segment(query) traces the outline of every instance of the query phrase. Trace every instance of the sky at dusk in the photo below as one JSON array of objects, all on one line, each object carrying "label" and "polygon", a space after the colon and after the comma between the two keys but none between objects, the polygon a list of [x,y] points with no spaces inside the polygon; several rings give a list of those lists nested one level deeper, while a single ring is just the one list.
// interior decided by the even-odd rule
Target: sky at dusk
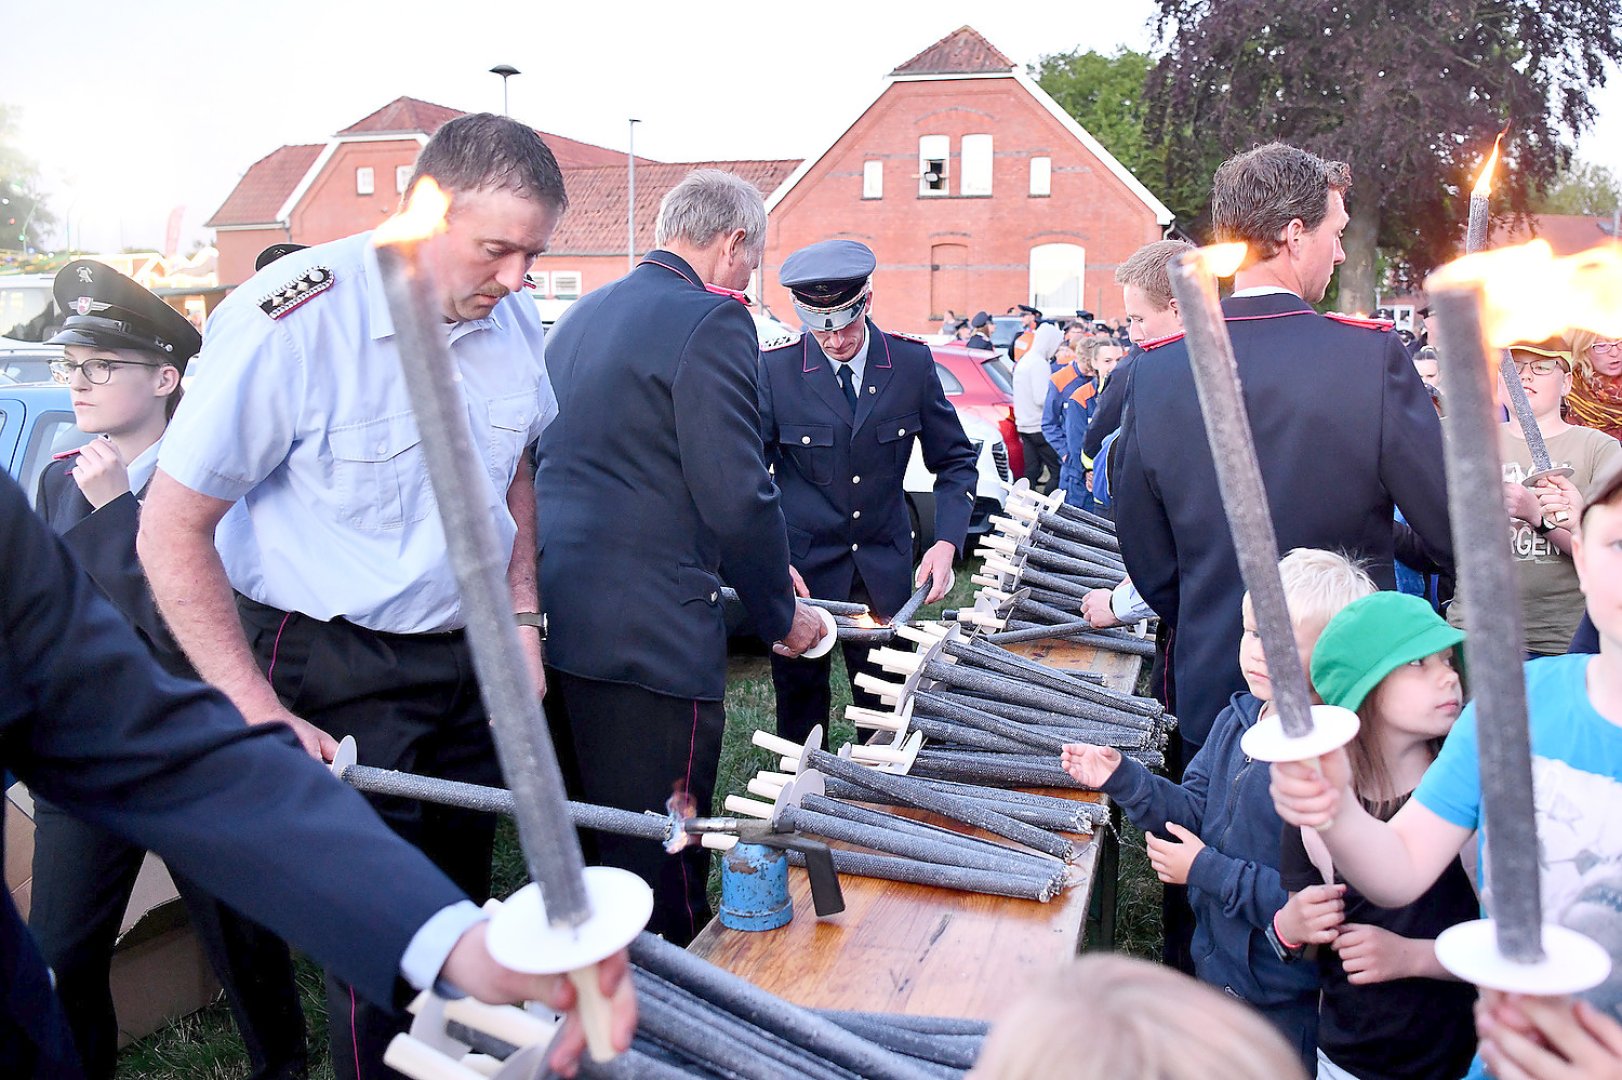
[{"label": "sky at dusk", "polygon": [[[318,142],[402,94],[467,111],[502,109],[502,86],[489,67],[508,63],[523,72],[510,81],[510,112],[540,129],[618,149],[625,149],[628,117],[637,117],[637,153],[660,160],[803,157],[823,149],[878,95],[887,72],[959,25],[971,24],[1020,65],[1076,48],[1150,47],[1154,4],[1146,0],[1069,4],[941,0],[927,5],[827,0],[814,6],[768,3],[671,6],[636,0],[589,4],[448,5],[406,0],[377,4],[333,0],[296,4],[99,0],[68,4],[13,0],[28,7],[26,20],[12,19],[0,51],[1,101],[21,110],[21,148],[39,164],[62,243],[70,221],[75,245],[90,250],[161,246],[171,212],[182,206],[182,249],[210,237],[203,226],[250,164],[283,144]],[[1580,156],[1615,168],[1622,163],[1622,78],[1615,74],[1597,100],[1601,122],[1579,145]]]}]

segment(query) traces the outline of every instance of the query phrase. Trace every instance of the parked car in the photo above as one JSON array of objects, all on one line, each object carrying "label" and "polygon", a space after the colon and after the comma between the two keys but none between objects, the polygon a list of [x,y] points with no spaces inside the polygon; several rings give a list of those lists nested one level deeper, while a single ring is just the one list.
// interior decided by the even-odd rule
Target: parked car
[{"label": "parked car", "polygon": [[40,475],[56,454],[79,447],[92,438],[77,428],[68,387],[47,383],[8,385],[0,383],[0,462],[19,484],[32,506],[36,495]]},{"label": "parked car", "polygon": [[11,383],[40,383],[51,381],[50,363],[63,357],[64,351],[62,346],[27,344],[15,345],[7,342],[0,344],[0,385]]},{"label": "parked car", "polygon": [[[970,538],[990,531],[990,518],[1002,511],[1007,495],[1003,482],[1012,479],[1007,450],[997,428],[972,412],[959,410],[959,418],[975,450],[978,476],[969,528]],[[925,467],[919,445],[915,441],[904,479],[904,489],[912,521],[914,563],[934,541],[935,496],[933,491],[934,475]]]},{"label": "parked car", "polygon": [[44,342],[58,330],[62,319],[54,304],[53,291],[54,273],[23,274],[0,274],[0,348],[23,344]]},{"label": "parked car", "polygon": [[1004,445],[1012,475],[1018,477],[1024,474],[1023,450],[1014,421],[1012,382],[1012,365],[1005,355],[995,352],[973,349],[954,343],[931,347],[938,375],[948,398],[961,415],[973,414],[995,427]]}]

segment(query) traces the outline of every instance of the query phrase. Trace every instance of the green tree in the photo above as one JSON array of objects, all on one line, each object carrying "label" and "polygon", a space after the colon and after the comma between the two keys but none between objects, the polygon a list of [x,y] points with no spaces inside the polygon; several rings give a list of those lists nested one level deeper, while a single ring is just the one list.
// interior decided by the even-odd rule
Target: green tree
[{"label": "green tree", "polygon": [[1600,215],[1612,213],[1622,202],[1622,183],[1610,168],[1590,162],[1573,161],[1569,167],[1558,174],[1552,183],[1537,195],[1532,204],[1532,209],[1537,213],[1582,215]]},{"label": "green tree", "polygon": [[45,206],[39,187],[38,166],[21,149],[18,143],[17,114],[13,107],[0,103],[0,250],[23,250],[40,248],[43,235],[49,231],[56,220]]},{"label": "green tree", "polygon": [[[1595,113],[1589,94],[1605,82],[1605,62],[1622,59],[1622,0],[1328,0],[1310,5],[1291,0],[1161,0],[1157,39],[1164,51],[1150,75],[1146,141],[1177,148],[1167,161],[1170,176],[1209,187],[1211,161],[1198,148],[1214,143],[1228,154],[1275,138],[1351,164],[1353,175],[1340,295],[1342,308],[1369,310],[1375,296],[1377,247],[1391,255],[1397,285],[1407,285],[1459,252],[1470,182],[1499,128],[1510,125],[1494,198],[1494,213],[1529,211],[1534,193],[1550,184],[1572,153],[1571,137],[1592,124]],[[1201,137],[1191,154],[1181,148],[1191,131]]]},{"label": "green tree", "polygon": [[[1155,65],[1154,57],[1122,47],[1109,55],[1080,50],[1046,55],[1029,68],[1031,75],[1067,112],[1173,211],[1181,228],[1188,229],[1208,203],[1209,172],[1222,160],[1218,148],[1201,144],[1186,131],[1180,139],[1147,138],[1145,129],[1150,104],[1145,89]],[[1173,148],[1185,159],[1192,154],[1208,166],[1201,181],[1199,168],[1170,168],[1167,161]]]}]

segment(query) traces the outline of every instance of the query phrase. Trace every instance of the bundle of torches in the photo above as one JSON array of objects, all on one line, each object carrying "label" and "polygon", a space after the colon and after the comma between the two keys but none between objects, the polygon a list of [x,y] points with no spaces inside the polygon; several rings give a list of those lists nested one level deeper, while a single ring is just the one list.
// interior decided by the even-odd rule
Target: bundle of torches
[{"label": "bundle of torches", "polygon": [[[728,811],[847,845],[833,854],[840,872],[1046,901],[1070,884],[1077,844],[1108,818],[1104,805],[1032,789],[1078,787],[1058,766],[1058,749],[1069,741],[1113,746],[1155,767],[1174,720],[1155,701],[1106,685],[1098,674],[1063,671],[1010,652],[1001,645],[1024,638],[1072,636],[1092,646],[1145,655],[1143,629],[1102,633],[1081,625],[1080,601],[1090,589],[1116,587],[1125,575],[1111,523],[1016,487],[983,547],[984,571],[974,609],[957,612],[953,623],[911,623],[923,592],[887,626],[851,610],[833,616],[842,640],[907,641],[914,650],[876,648],[873,659],[900,682],[857,676],[888,708],[849,707],[846,715],[861,730],[875,733],[834,753],[820,749],[820,729],[802,746],[756,731],[753,742],[779,756],[747,784],[752,798],[729,796]],[[582,1076],[706,1076],[787,1074],[900,1079],[959,1074],[973,1065],[985,1025],[891,1014],[817,1013],[781,1000],[643,932],[630,943],[641,1017],[632,1050],[606,1065],[602,1016],[586,1023],[596,1030]],[[1487,189],[1472,193],[1469,255],[1441,269],[1427,281],[1444,362],[1447,462],[1461,594],[1515,595],[1508,547],[1478,542],[1502,526],[1493,384],[1504,348],[1578,327],[1622,337],[1622,246],[1556,259],[1546,243],[1478,252],[1484,242]],[[1495,918],[1449,930],[1461,946],[1437,954],[1461,978],[1498,989],[1549,992],[1550,971],[1583,966],[1603,949],[1569,930],[1543,925],[1518,611],[1500,604],[1470,628],[1467,656],[1480,729],[1485,825]],[[1219,245],[1186,255],[1171,269],[1212,450],[1231,466],[1218,474],[1270,669],[1273,672],[1279,717],[1271,727],[1259,723],[1245,749],[1262,760],[1309,760],[1337,745],[1314,718],[1277,578],[1277,551],[1215,280],[1239,267],[1244,245]],[[680,848],[694,841],[725,848],[736,842],[742,819],[694,817],[679,801],[663,816],[566,803],[545,738],[524,746],[523,724],[488,700],[505,767],[540,761],[540,771],[510,792],[335,765],[343,779],[367,789],[459,802],[519,817],[520,836],[536,880],[546,881],[537,956],[597,935],[574,974],[593,982],[595,963],[627,938],[619,910],[633,904],[594,890],[588,899],[573,827],[603,828]],[[412,1035],[396,1038],[389,1063],[412,1077],[469,1079],[539,1074],[556,1020],[513,1008],[419,997]],[[452,382],[443,357],[421,360],[441,342],[411,308],[428,310],[417,246],[426,233],[377,240],[409,380],[415,363],[442,387]],[[507,667],[513,688],[528,685],[513,641],[493,643],[496,627],[511,631],[504,610],[488,612],[489,634],[469,632],[483,684]],[[423,396],[436,393],[435,384],[418,373],[413,392],[425,445],[445,437],[443,419],[426,423]],[[432,472],[449,533],[456,495],[453,481]],[[884,806],[930,811],[974,835],[881,810]],[[465,594],[479,572],[498,585],[496,564],[457,570]]]}]

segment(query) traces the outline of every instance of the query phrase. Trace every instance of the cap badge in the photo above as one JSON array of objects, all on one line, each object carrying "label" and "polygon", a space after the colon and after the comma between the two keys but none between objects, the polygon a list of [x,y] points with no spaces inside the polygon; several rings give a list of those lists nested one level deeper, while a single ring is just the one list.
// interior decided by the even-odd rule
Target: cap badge
[{"label": "cap badge", "polygon": [[77,275],[80,282],[85,283],[92,283],[92,272],[90,267],[81,265],[77,269]]},{"label": "cap badge", "polygon": [[[79,316],[87,316],[93,310],[94,302],[92,298],[87,296],[82,296],[77,298],[74,304],[74,309]],[[81,273],[88,274],[88,272],[81,268]]]}]

